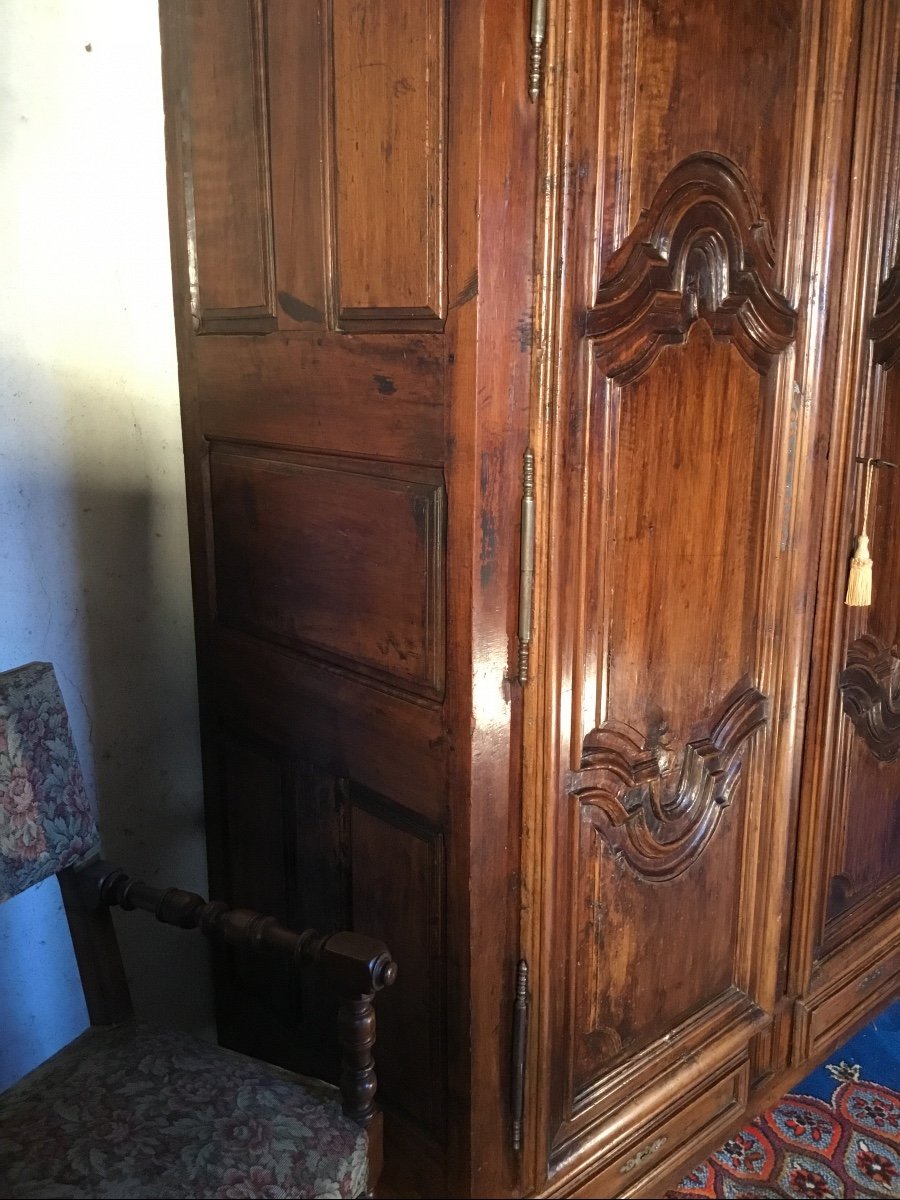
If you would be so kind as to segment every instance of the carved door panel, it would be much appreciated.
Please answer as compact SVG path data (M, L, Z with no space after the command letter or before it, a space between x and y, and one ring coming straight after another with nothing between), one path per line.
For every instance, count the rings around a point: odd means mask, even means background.
M900 465L900 440L900 22L897 0L882 0L867 7L863 27L848 238L849 250L843 290L840 346L827 511L831 514L824 541L811 717L804 769L804 810L801 891L806 904L798 910L797 991L805 996L799 1007L795 1055L811 1055L850 1026L857 1015L891 993L900 970L900 690ZM874 562L871 606L844 606L849 557L865 522Z
M544 261L564 260L560 278L545 279L543 319L558 417L537 434L543 496L550 508L544 593L546 686L540 700L549 744L543 787L556 803L531 815L545 846L540 884L550 899L536 954L542 961L542 1042L534 1054L543 1090L536 1169L549 1170L555 1195L611 1165L610 1189L624 1186L624 1175L735 1119L751 1078L747 1043L767 1024L784 989L785 897L797 781L795 743L813 610L807 587L822 507L812 499L822 387L822 309L828 297L828 248L821 236L840 206L833 160L840 150L840 104L819 102L854 50L852 6L741 0L725 5L606 0L557 5L553 46L562 79L549 104L561 148L547 166L559 202ZM674 1112L677 1128L658 1131Z
M514 978L516 907L507 880L517 864L484 830L510 823L508 700L501 693L515 616L517 470L527 438L535 116L527 97L526 14L511 25L506 5L462 0L165 0L161 3L175 287L204 727L211 882L218 895L324 930L351 925L386 940L401 968L397 984L379 1002L379 1076L388 1118L388 1152L424 1195L469 1194L470 1154L498 1195L512 1162L499 1153L503 1117L493 1100L509 1062L494 1034ZM299 1055L295 983L242 972L238 963L220 973L219 1029L228 1043L290 1065L323 1070L317 1024ZM484 1111L472 1119L470 1051L484 1085ZM480 957L487 956L491 983L469 999L469 971L484 977ZM488 681L478 708L472 702L473 675ZM469 921L470 895L484 901L483 915ZM470 868L469 838L480 848Z

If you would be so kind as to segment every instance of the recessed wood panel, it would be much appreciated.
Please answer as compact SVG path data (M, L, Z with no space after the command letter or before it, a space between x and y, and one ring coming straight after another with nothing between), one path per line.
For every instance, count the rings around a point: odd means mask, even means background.
M277 275L276 292L279 328L319 329L329 324L329 280L325 265L329 255L330 230L326 199L327 106L325 93L327 29L326 0L266 0L266 20L269 97L269 125L271 141L272 199Z
M211 889L216 898L287 921L290 917L290 845L285 837L287 762L277 748L233 729L221 730L218 737L217 770L222 808L221 821L215 829L210 866L221 881ZM297 1013L290 964L246 952L224 951L215 956L220 980L228 980L228 988L217 997L217 1020L222 1043L271 1060L288 1051L281 1059L302 1070L303 1058L295 1028Z
M219 626L213 633L215 663L210 679L218 710L228 721L264 731L267 737L291 747L297 756L387 795L428 819L440 823L446 818L448 799L447 772L451 749L441 704L419 702L419 697L384 687L381 681L348 672L326 661L302 656L271 643Z
M186 196L193 313L196 327L200 332L265 331L274 328L273 268L263 6L260 0L191 0L190 31L186 52L189 57L189 140L186 150Z
M282 760L275 752L228 736L221 743L219 767L222 787L226 867L229 904L254 909L286 920L287 913L285 842L283 835L284 782Z
M649 370L625 388L598 379L604 417L597 459L606 465L608 486L593 493L588 544L606 547L601 580L591 580L591 593L603 595L602 608L584 618L591 647L585 660L598 666L579 680L586 720L579 770L572 773L572 802L580 806L578 886L573 1029L580 1031L572 1053L572 1101L600 1076L736 984L740 975L738 922L742 893L742 828L747 815L746 788L738 782L746 772L750 740L767 718L767 700L751 681L761 675L758 642L762 468L767 437L763 379L731 345L717 344L705 323L697 322L683 347L663 350ZM659 930L677 923L678 937L660 942ZM595 627L602 649L592 646Z
M353 927L385 940L399 966L397 981L378 1008L379 1086L387 1106L398 1108L412 1123L442 1141L446 1080L444 1053L444 853L442 832L410 811L355 785L351 785L351 854Z
M754 656L760 533L758 510L764 409L759 378L731 348L714 345L708 331L699 324L689 346L679 354L670 350L647 377L621 392L612 388L610 424L618 428L614 446L597 448L615 464L608 528L611 552L606 572L609 591L608 640L611 651L598 681L597 726L608 718L623 721L661 743L680 744L744 674L757 674ZM692 669L672 669L687 644L692 645ZM627 580L644 580L640 594Z
M194 348L200 376L200 414L206 436L211 440L264 443L366 458L430 464L442 464L445 456L444 344L441 335L360 334L349 337L343 334L299 337L278 332L263 339L251 336L222 339L196 339Z
M580 1032L572 1082L574 1098L590 1088L602 1073L614 1070L616 1063L646 1047L711 999L724 994L732 986L736 971L735 938L738 915L741 820L742 805L738 804L725 816L710 850L701 856L695 866L665 884L648 885L617 850L596 810L586 804L580 807L579 928L577 937L576 1026ZM659 935L669 928L673 936Z
M218 445L211 450L209 495L217 619L219 623L297 649L324 654L352 670L374 674L400 687L437 694L442 687L444 655L443 582L443 489L441 473L432 470Z
M390 324L440 320L444 312L444 97L445 85L444 0L332 0L334 80L334 199L336 215L336 272L339 320L344 324L366 320Z
M604 195L610 237L603 238L603 261L631 231L659 182L675 164L700 150L733 156L739 145L742 166L757 184L767 213L783 213L793 183L790 174L799 113L795 100L810 66L808 55L809 17L802 4L760 4L755 0L735 0L727 5L616 0L603 5L605 32L609 40L609 94L616 107L615 117L603 125L621 164ZM788 231L782 226L778 232L783 239Z

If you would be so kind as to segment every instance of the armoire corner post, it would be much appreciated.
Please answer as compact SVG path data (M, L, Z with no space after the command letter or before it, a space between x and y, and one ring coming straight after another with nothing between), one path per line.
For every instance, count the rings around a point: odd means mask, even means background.
M900 117L897 98L900 9L897 0L732 0L731 4L607 0L160 0L174 286L200 682L210 875L217 894L301 927L353 928L387 940L400 971L378 1006L378 1070L385 1117L385 1186L394 1196L655 1196L897 992L900 775L900 541L890 542L900 471L874 468L868 522L875 565L871 607L843 605L849 561L863 518L866 459L900 463ZM224 1043L318 1075L333 1070L314 1031L327 1017L294 978L229 958L217 962L217 1018Z

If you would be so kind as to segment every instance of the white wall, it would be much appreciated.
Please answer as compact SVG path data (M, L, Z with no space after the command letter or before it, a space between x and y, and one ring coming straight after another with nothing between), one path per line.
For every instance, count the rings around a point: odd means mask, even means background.
M2 0L0 67L0 670L39 658L54 661L67 700L88 786L98 798L106 853L149 882L169 882L206 892L188 558L169 262L156 0ZM159 928L151 918L130 915L121 938L136 1001L144 1016L170 1014L187 1027L210 1030L208 968L196 935ZM7 916L0 907L0 940ZM34 974L36 1000L44 993Z

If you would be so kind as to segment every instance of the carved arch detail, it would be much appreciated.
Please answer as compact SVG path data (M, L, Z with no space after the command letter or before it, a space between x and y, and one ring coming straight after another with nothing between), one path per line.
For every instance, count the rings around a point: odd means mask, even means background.
M874 344L874 359L886 370L893 368L900 360L900 263L896 263L880 286L875 311L870 323L870 335Z
M845 712L853 724L858 735L865 741L873 755L880 761L891 762L900 758L900 659L876 637L867 634L858 638L848 649L846 666L839 676L839 685Z
M683 872L701 853L714 834L725 808L731 803L743 766L738 752L753 732L767 721L768 699L745 678L731 691L701 734L686 744L681 755L675 755L658 735L644 736L623 722L607 722L585 738L580 771L573 773L569 791L581 804L596 808L606 838L637 873L651 880L671 879Z
M738 166L720 154L702 153L683 159L665 178L648 209L610 261L601 281L594 306L585 315L585 335L594 340L603 371L623 384L633 381L649 368L666 345L683 344L694 321L704 319L717 340L732 342L748 363L762 375L796 337L797 317L785 298L774 289L774 249L768 225L748 180Z

